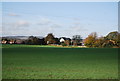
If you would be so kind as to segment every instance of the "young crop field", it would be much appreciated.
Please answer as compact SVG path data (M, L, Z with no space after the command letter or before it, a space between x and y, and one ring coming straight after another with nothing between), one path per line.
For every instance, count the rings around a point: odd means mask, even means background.
M2 64L3 62L2 69L2 75L3 79L117 79L118 77L118 53L117 48L69 48L55 47L35 45L3 45L2 48Z

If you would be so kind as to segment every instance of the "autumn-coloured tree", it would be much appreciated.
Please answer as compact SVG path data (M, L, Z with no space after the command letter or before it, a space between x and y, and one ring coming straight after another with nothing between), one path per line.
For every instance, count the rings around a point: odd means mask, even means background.
M97 34L98 33L94 32L89 35L88 36L84 41L84 44L89 47L95 47L95 42L97 38Z
M102 47L105 47L110 48L115 46L114 42L110 40L106 40L102 45Z
M105 41L104 37L100 37L96 39L94 43L94 47L103 47L103 45Z
M70 44L70 40L65 40L64 44L65 43L68 47Z
M116 31L112 32L110 32L106 37L106 39L111 41L112 43L113 41L114 46L120 47L120 33Z
M119 34L116 30L115 32L110 32L107 36L103 37L100 37L98 38L96 33L93 33L91 34L84 40L84 44L89 47L120 47L120 32Z

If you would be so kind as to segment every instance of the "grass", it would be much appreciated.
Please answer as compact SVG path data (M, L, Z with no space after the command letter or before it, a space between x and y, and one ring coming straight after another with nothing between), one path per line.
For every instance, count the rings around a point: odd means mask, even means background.
M118 77L118 59L117 48L63 48L46 46L34 45L3 45L3 49L2 47L3 52L2 57L3 57L2 62L3 60L3 69L2 71L3 79L117 79Z
M3 44L1 48L14 48L15 46L15 48L28 47L51 47L54 48L52 47L59 48L88 48L86 47L73 46L67 46L55 45L30 45L18 44L14 45L16 44L4 44L4 46Z

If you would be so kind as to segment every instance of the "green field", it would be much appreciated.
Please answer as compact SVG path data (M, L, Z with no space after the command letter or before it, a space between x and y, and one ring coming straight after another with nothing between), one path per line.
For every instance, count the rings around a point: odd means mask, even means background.
M2 63L3 61L2 71L3 79L117 79L118 77L118 53L117 48L68 48L56 47L33 45L3 45L2 52Z

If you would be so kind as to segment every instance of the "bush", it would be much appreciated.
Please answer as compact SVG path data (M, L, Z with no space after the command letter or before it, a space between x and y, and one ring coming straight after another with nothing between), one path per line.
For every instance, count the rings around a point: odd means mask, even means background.
M67 46L68 45L64 43L60 44L63 46Z

